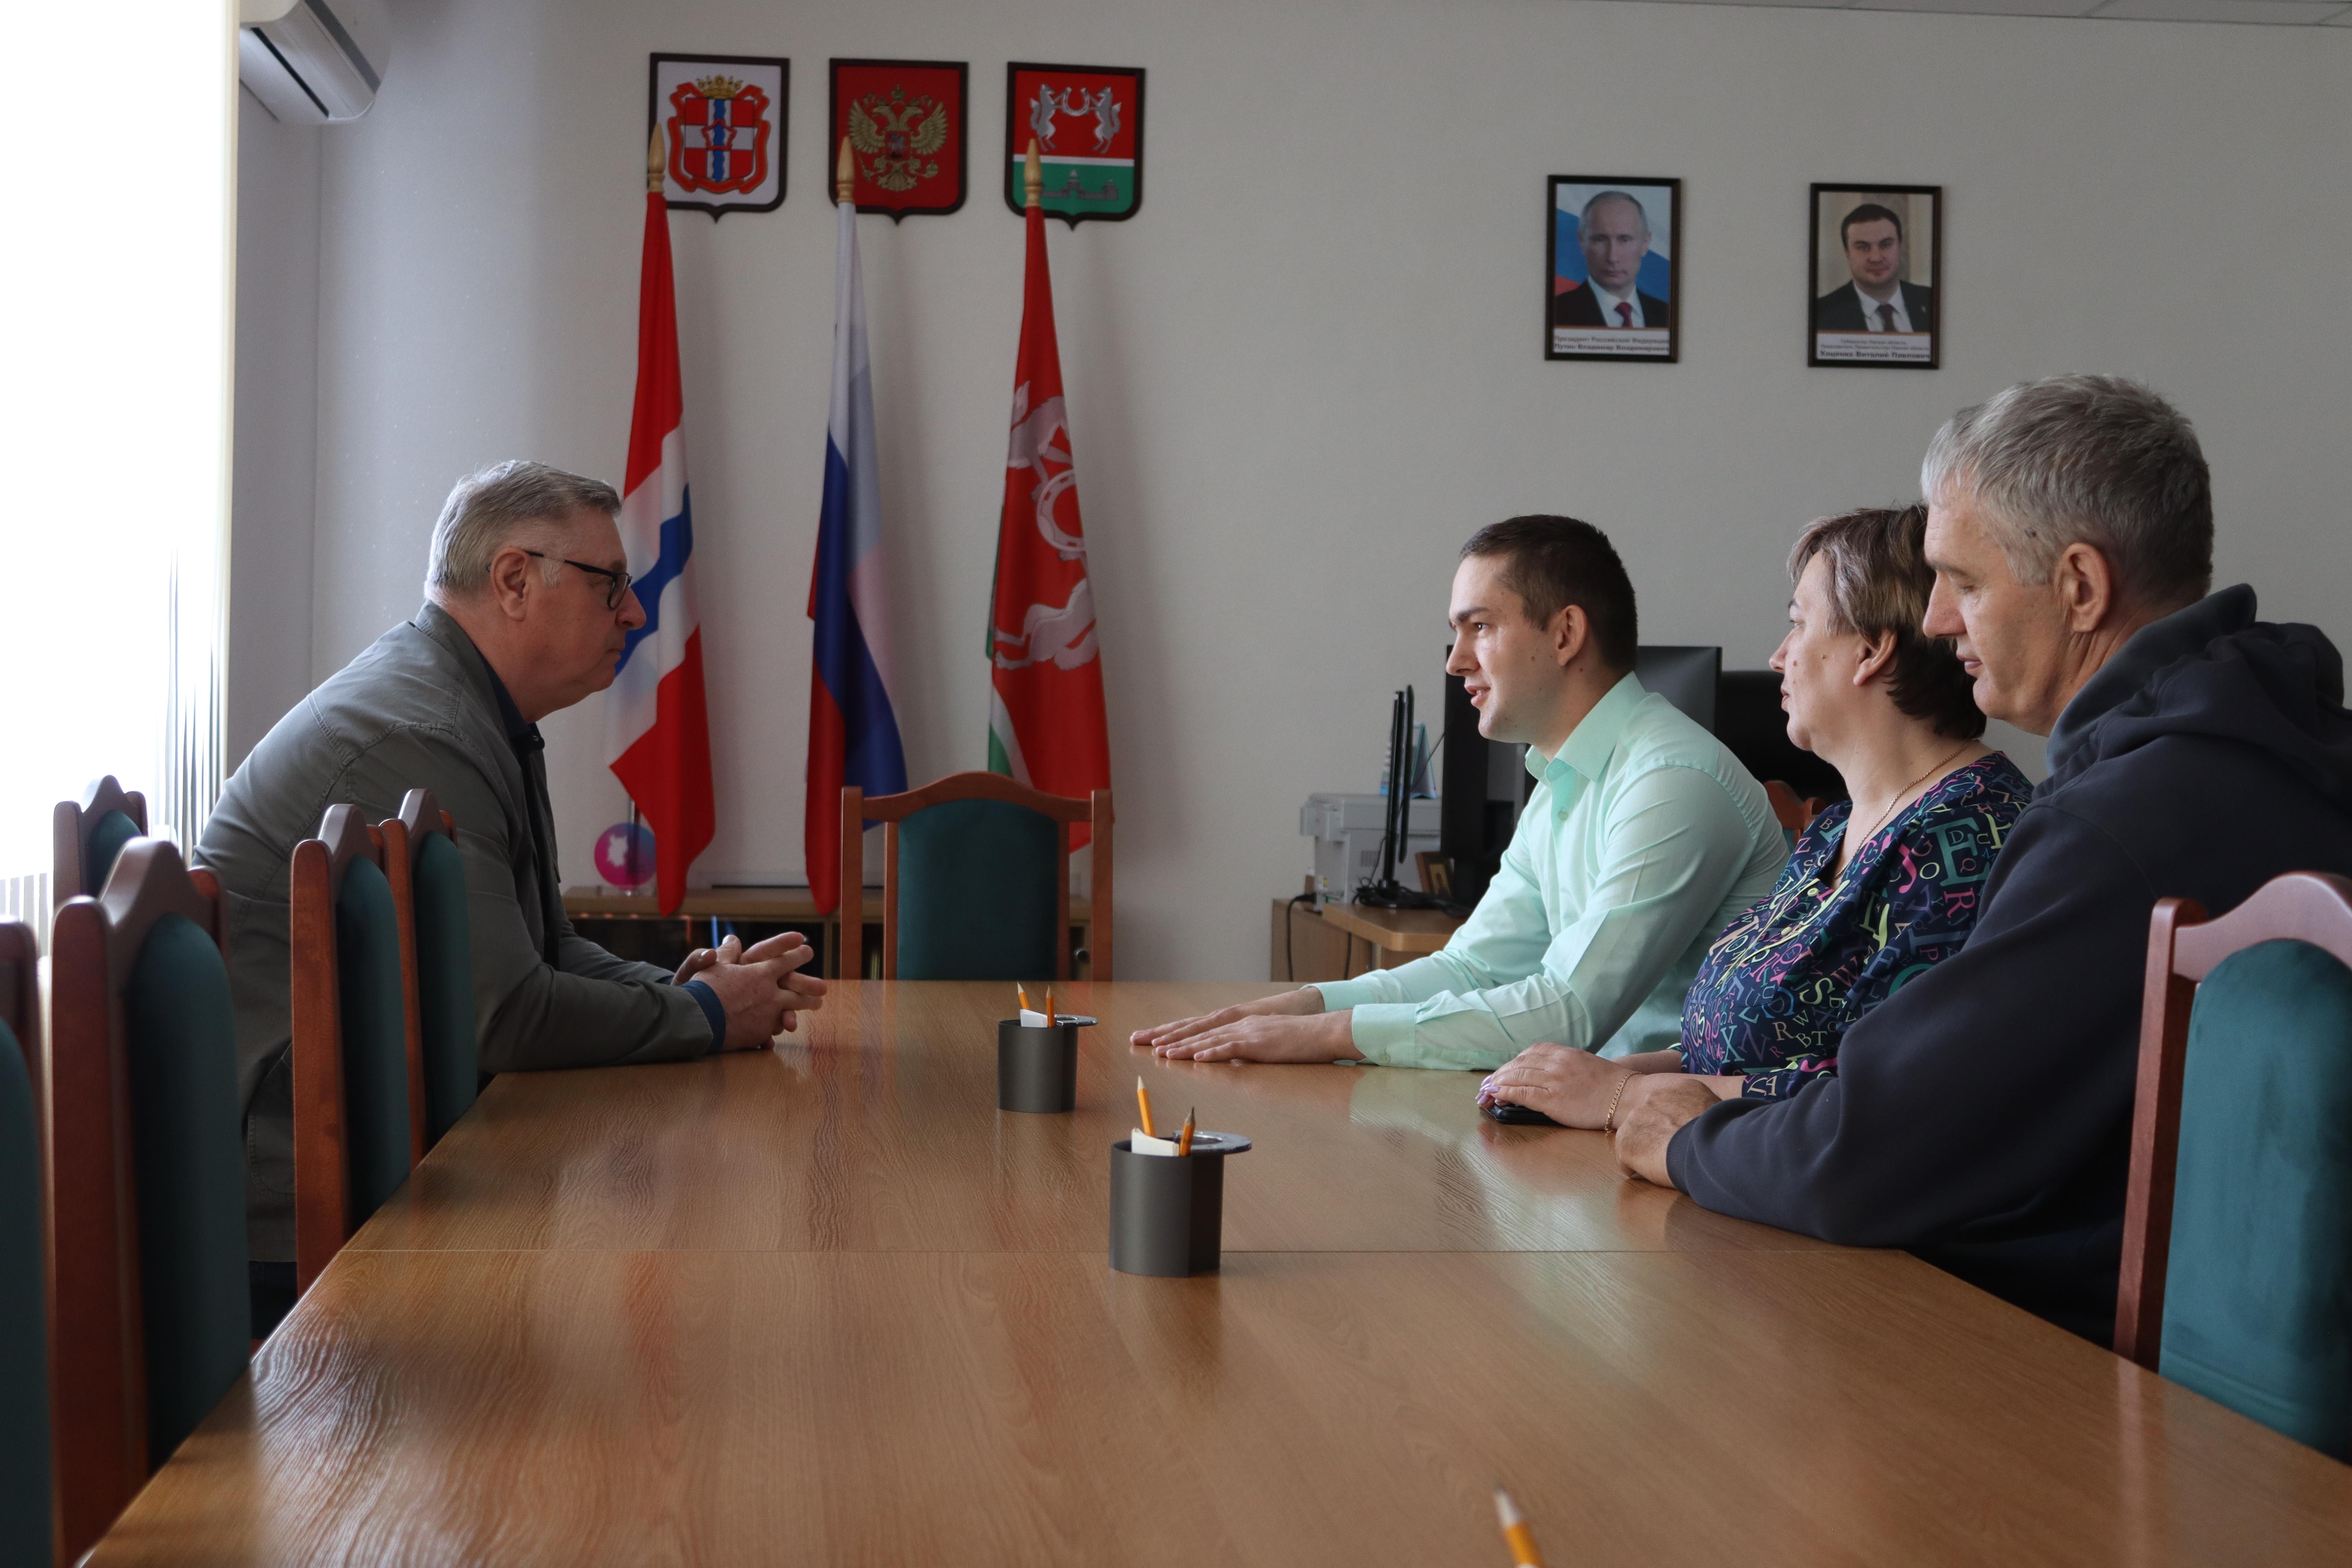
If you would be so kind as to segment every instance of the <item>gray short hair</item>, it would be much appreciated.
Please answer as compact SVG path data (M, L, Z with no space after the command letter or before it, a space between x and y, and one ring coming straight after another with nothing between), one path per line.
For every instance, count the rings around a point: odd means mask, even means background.
M1580 212L1579 221L1580 236L1589 224L1590 215L1598 205L1604 201L1619 201L1633 205L1645 236L1651 232L1644 205L1640 200L1626 191L1612 189L1601 192L1590 198Z
M2109 376L2067 375L2011 385L1985 403L1955 415L1936 433L1922 467L1922 489L1931 502L1956 487L1979 500L2011 569L2024 583L2046 583L2059 553L2071 543L2088 542L2107 558L2126 602L2154 607L2190 603L2210 591L2213 531L2210 473L2189 420L2155 392L2131 381Z
M516 458L488 466L459 479L446 499L432 535L425 588L427 595L470 595L486 584L495 555L510 543L542 549L560 541L565 521L581 510L594 510L609 515L618 511L621 500L610 485L536 462ZM549 560L541 567L550 583L562 569L560 561Z

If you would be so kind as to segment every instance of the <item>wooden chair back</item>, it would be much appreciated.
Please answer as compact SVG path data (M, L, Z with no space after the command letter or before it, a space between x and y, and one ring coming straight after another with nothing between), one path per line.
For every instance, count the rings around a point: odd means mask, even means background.
M1054 950L1056 979L1069 979L1069 864L1074 826L1087 824L1092 847L1088 955L1092 980L1113 979L1113 806L1109 789L1094 790L1086 801L1047 794L992 772L971 772L947 775L919 788L890 795L866 797L857 786L845 786L842 795L838 977L854 980L863 973L862 889L865 823L877 820L885 824L882 977L898 978L899 825L925 808L959 801L987 800L1022 806L1052 819L1058 826L1057 890Z
M447 953L442 953L426 924L440 916L431 906L420 907L417 878L430 838L444 838L453 857L457 849L455 817L440 808L430 788L407 790L398 815L379 824L399 929L403 991L408 999L407 1029L413 1164L471 1101L477 1088L473 1028L470 965L463 931L447 932ZM452 1037L436 1037L445 1027Z
M165 916L185 916L208 935L226 964L226 932L217 880L205 869L186 869L170 842L141 837L122 849L101 900L78 896L57 911L51 940L51 1029L46 1077L46 1170L50 1250L48 1311L59 1546L63 1562L75 1562L109 1527L151 1470L145 1331L124 994L151 931Z
M1789 784L1775 778L1765 782L1764 786L1776 820L1791 836L1801 834L1825 807L1828 802L1817 797L1800 798Z
M356 805L329 806L316 837L299 842L292 852L289 882L289 934L297 1289L305 1292L364 1218L370 1197L380 1202L381 1167L389 1159L404 1175L422 1153L422 1047L416 1010L414 934L400 919L399 884L408 881L405 827L394 817L384 826L369 826ZM346 1054L345 1008L353 977L345 975L339 897L355 862L373 867L391 890L398 994L403 1057L398 1071L403 1147L396 1152L378 1147L373 1116L383 1085L353 1081ZM402 841L397 863L387 847L395 834Z
M147 807L142 793L125 791L110 773L90 784L80 800L58 802L53 816L52 910L60 909L73 896L96 896L103 891L105 869L110 868L112 855L108 855L108 868L91 866L91 840L104 833L108 850L118 851L127 837L148 833ZM120 812L136 831L128 837L121 834L121 824L109 822L110 814Z
M2273 879L2231 912L2211 920L2193 899L2168 898L2156 903L2151 918L2114 1347L2117 1353L2154 1372L2158 1369L2167 1268L2173 1226L2183 1082L2192 1011L2199 985L2225 958L2259 943L2284 939L2310 943L2352 968L2352 879L2319 872L2294 872Z

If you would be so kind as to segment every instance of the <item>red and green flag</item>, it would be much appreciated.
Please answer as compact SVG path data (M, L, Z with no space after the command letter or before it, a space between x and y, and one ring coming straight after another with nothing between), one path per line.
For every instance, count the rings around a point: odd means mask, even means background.
M1023 321L1017 360L1005 488L994 584L990 650L992 668L989 769L1054 795L1080 798L1109 784L1109 756L1097 636L1056 343L1042 205L1034 184L1026 210L1027 254ZM1087 841L1083 824L1073 830L1073 845Z

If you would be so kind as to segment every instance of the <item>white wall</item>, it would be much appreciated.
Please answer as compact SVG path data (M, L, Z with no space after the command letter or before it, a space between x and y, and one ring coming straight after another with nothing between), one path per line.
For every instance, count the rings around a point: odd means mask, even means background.
M916 778L982 763L986 614L1017 318L1022 227L997 194L1005 59L1139 64L1150 70L1147 199L1136 220L1051 234L1059 323L1098 605L1118 795L1122 973L1202 977L1262 974L1265 898L1296 889L1308 861L1294 810L1310 790L1371 787L1391 686L1437 684L1445 585L1457 543L1476 525L1526 509L1573 510L1613 533L1641 589L1646 641L1723 643L1730 665L1758 667L1779 635L1788 541L1820 512L1913 495L1922 445L1946 414L2022 376L2087 368L2150 378L2198 419L2217 474L2222 580L2253 579L2272 613L2351 632L2352 544L2336 478L2352 375L2343 259L2352 252L2352 34L2283 29L1509 0L1348 0L801 5L756 0L410 0L379 106L326 138L313 676L324 676L415 605L428 526L451 479L480 462L523 453L618 479L632 386L646 52L658 49L792 56L790 199L774 216L673 218L719 801L704 879L798 879L809 634L803 609L819 496L830 330L832 214L820 190L828 55L970 58L975 149L969 205L948 219L862 220L887 525L896 548L902 722ZM1685 179L1684 362L1672 367L1545 363L1538 354L1546 174L1675 174ZM1801 362L1807 184L1817 179L1946 185L1947 366L1937 374L1808 370ZM593 835L623 813L592 702L548 725L566 866L584 880Z
M273 724L312 684L311 602L315 512L321 128L280 124L249 91L238 93L237 253L229 656L226 689L226 767L233 771Z

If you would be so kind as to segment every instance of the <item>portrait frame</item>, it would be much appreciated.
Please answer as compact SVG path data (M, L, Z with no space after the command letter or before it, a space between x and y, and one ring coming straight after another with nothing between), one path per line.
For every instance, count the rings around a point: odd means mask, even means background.
M1943 258L1943 186L1849 182L1812 184L1810 189L1806 321L1808 368L1939 370L1947 300ZM1895 279L1904 304L1904 320L1913 331L1871 331L1860 316L1864 301L1837 236L1853 209L1867 203L1898 214L1903 257ZM1923 305L1927 318L1922 331L1916 319ZM1926 279L1916 277L1924 257ZM1853 319L1844 319L1850 304Z
M1635 363L1678 363L1683 310L1679 261L1683 249L1682 180L1678 177L1553 174L1546 177L1544 357L1548 360ZM1568 299L1589 283L1583 253L1574 243L1585 205L1608 191L1622 191L1634 199L1653 237L1633 279L1644 319L1643 326L1621 328L1605 325L1596 309L1590 322L1561 319L1576 312ZM1659 224L1654 203L1664 207L1664 254L1658 248ZM1661 308L1666 318L1662 327L1650 320ZM1662 282L1664 294L1654 292ZM1575 210L1564 211L1564 200Z

